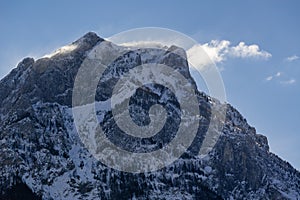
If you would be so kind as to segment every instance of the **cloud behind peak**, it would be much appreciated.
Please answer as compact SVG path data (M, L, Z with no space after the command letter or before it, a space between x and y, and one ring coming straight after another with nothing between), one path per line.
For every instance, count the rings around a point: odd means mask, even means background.
M240 42L239 44L235 46L231 45L231 42L227 40L211 40L210 42L203 44L199 44L195 45L187 51L188 58L190 62L194 64L196 68L202 69L213 61L216 64L224 61L229 58L248 58L269 59L272 55L268 52L260 49L260 47L256 44L248 45L244 42ZM204 51L208 56L202 56L198 53Z

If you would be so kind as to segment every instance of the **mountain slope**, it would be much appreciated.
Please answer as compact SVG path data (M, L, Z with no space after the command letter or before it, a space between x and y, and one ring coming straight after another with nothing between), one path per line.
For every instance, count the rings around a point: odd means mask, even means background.
M222 105L216 100L200 92L196 92L201 118L198 131L195 139L188 151L172 164L158 171L136 174L121 172L110 168L95 159L82 143L75 128L72 113L72 91L76 74L83 61L94 47L105 41L93 33L89 33L73 43L41 59L24 58L10 74L0 81L0 183L1 199L17 199L12 196L15 187L22 185L24 191L31 190L33 198L52 199L199 199L300 199L300 173L289 164L270 152L266 136L256 134L255 129L247 124L246 120L231 105ZM100 110L97 114L103 127L107 130L107 137L125 149L133 147L133 151L151 151L159 147L158 141L163 141L163 145L172 139L180 113L180 108L172 96L165 99L165 94L169 94L167 89L156 85L150 85L140 89L132 99L131 111L133 120L138 124L147 122L147 108L154 102L159 102L167 108L173 108L170 117L169 127L163 131L163 135L146 142L146 147L138 146L136 141L129 139L124 140L119 134L110 110L104 109L105 105L100 104ZM111 64L106 72L97 89L96 101L103 101L110 97L112 86L121 74L126 73L130 69L142 64L156 62L174 67L196 88L196 84L190 74L186 60L175 55L174 51L182 51L176 47L171 47L165 51L150 49L136 49L128 52ZM210 121L210 117L215 114L211 111L212 105L227 106L226 117L219 140L207 158L201 158L198 154ZM122 51L121 47L108 43L107 47L102 49L103 53L114 51Z

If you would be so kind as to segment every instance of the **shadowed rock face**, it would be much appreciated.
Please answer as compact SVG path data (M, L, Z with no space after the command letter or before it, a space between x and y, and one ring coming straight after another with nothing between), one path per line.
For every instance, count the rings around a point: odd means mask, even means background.
M13 185L10 188L6 189L5 193L2 193L0 196L0 200L21 200L19 199L26 200L41 200L42 198L36 194L31 191L31 189L18 178L14 181Z
M77 71L90 50L96 45L104 41L93 33L89 33L72 44L74 48L65 52L61 51L49 57L42 58L36 61L31 58L25 58L10 74L0 81L0 195L0 199L14 199L13 195L21 188L22 193L32 195L32 199L40 197L44 199L127 199L131 198L146 199L212 199L300 199L300 174L289 164L270 152L266 136L256 134L255 129L247 124L246 120L231 105L222 105L216 100L201 92L197 92L201 118L197 135L189 150L172 164L156 172L136 174L121 172L110 168L95 160L81 142L74 127L72 114L70 108L72 104L72 90ZM169 93L168 89L158 85L141 88L132 98L129 110L132 118L138 124L147 123L149 106L157 102L170 109L168 126L158 137L143 141L145 146L151 145L150 149L138 146L139 143L123 136L116 127L110 111L99 111L98 115L103 116L101 123L110 139L124 148L130 148L134 151L151 151L156 148L160 148L173 137L180 115L180 108L175 98ZM112 87L122 73L141 64L155 62L174 67L196 88L196 84L190 74L186 60L173 53L174 49L179 48L174 46L165 51L149 49L139 49L128 52L111 64L98 86L96 100L102 100L110 97ZM220 138L214 148L206 158L200 158L198 154L212 115L211 108L212 104L227 106L226 117ZM163 94L169 94L167 100ZM188 128L185 134L190 134Z

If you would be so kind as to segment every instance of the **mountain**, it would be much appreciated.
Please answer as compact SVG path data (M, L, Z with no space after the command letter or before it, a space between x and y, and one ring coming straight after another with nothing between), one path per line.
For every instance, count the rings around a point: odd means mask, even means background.
M256 133L255 128L251 127L239 112L228 104L223 104L200 91L195 92L199 106L200 120L195 139L185 153L173 163L155 171L139 173L124 172L109 167L97 160L85 146L76 129L72 112L72 93L78 70L94 47L100 44L105 47L98 49L102 55L110 55L125 49L106 41L93 33L88 33L80 39L40 59L24 58L0 83L0 199L138 199L300 199L300 173L288 163L269 151L268 141L265 136ZM98 118L107 138L124 149L139 153L152 151L163 147L174 138L181 117L180 106L168 88L161 85L149 84L138 89L130 100L130 114L135 124L144 125L150 122L149 108L157 102L168 111L166 125L159 134L148 139L140 140L121 134L111 110L99 103ZM197 91L196 83L190 75L188 63L176 53L185 54L179 47L171 46L163 50L140 48L127 51L111 63L100 79L95 98L98 102L104 102L111 97L113 87L121 75L142 64L152 63L167 64L175 69L188 80L189 84ZM209 125L211 117L218 120L217 114L212 111L213 106L226 108L225 118L216 144L205 158L198 155ZM189 123L185 130L185 134L190 134ZM87 86L83 84L83 90Z

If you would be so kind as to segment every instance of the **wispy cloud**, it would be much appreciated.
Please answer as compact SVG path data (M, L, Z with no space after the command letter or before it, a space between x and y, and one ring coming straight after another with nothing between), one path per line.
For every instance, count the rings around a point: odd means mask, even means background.
M271 81L273 78L273 76L268 76L268 78L267 76L265 80L267 81Z
M277 72L276 74L272 75L269 76L265 78L265 81L276 81L280 83L282 85L291 85L296 83L296 79L292 78L289 78L289 80L286 76L281 76L284 74L281 72ZM286 80L284 80L284 77L285 77Z
M289 85L297 83L296 82L296 80L292 78L291 79L284 81L280 81L280 83L284 85Z
M187 51L188 58L191 63L196 67L200 69L208 65L213 61L215 63L219 63L224 61L228 58L254 58L267 59L273 56L269 53L260 49L260 47L256 44L248 45L244 42L240 42L237 46L232 46L230 41L226 40L211 40L210 42L203 44L199 44L195 45Z
M165 44L159 41L134 41L130 42L122 43L120 45L122 46L134 48L165 48ZM170 43L169 45L171 45Z
M299 56L295 55L288 57L285 59L290 62L294 61L299 59Z
M281 76L283 74L280 72L275 73L277 74L271 75L265 78L266 81L270 81L274 79L275 78L277 78Z

